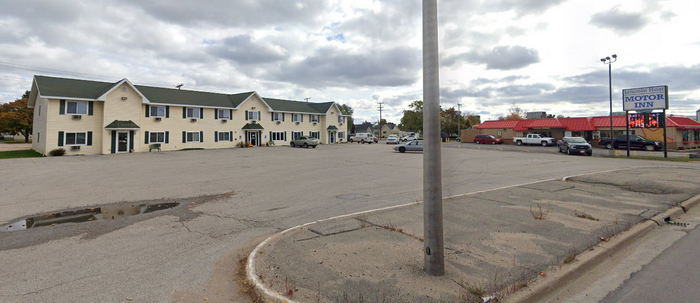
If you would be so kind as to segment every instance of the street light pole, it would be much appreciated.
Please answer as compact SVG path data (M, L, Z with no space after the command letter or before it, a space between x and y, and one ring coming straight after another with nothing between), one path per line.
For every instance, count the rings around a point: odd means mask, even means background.
M424 143L423 169L424 229L424 271L433 276L441 276L445 274L444 263L443 220L442 203L440 126L439 81L439 61L438 38L437 5L437 0L423 0L422 4L423 22L423 98L424 102L423 119Z
M613 53L612 58L610 57L601 58L600 61L609 66L609 92L610 110L609 114L610 124L610 132L609 136L610 136L611 143L612 145L613 135L613 114L612 91L612 78L611 73L612 63L616 62L617 60L617 55Z

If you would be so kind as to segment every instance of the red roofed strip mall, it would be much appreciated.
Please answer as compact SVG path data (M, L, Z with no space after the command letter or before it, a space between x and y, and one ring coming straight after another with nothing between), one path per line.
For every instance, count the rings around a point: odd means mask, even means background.
M608 138L610 131L610 116L605 116L595 117L553 118L514 120L498 120L486 121L472 128L462 131L462 142L473 142L476 135L491 135L503 139L504 143L513 144L513 138L533 134L538 134L559 139L567 136L582 137L595 144L602 138ZM669 149L695 149L700 148L700 123L687 117L669 115L667 119L667 136ZM650 139L663 142L663 128L630 128L630 134L637 135ZM613 137L625 135L625 116L613 116Z

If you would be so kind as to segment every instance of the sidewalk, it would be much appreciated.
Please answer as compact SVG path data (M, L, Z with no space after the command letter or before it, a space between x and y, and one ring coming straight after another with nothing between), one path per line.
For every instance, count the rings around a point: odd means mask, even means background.
M546 272L549 267L576 261L575 256L620 232L700 193L700 170L674 168L665 170L641 169L611 172L575 177L565 181L548 181L448 199L444 200L444 218L447 274L443 277L428 277L423 273L422 224L422 204L418 204L313 224L288 233L268 243L260 249L254 263L257 276L267 287L298 302L481 302L480 297L507 294L526 286L528 281Z
M4 143L0 142L0 151L7 151L24 150L28 150L32 149L32 144L30 143L11 143L13 144Z

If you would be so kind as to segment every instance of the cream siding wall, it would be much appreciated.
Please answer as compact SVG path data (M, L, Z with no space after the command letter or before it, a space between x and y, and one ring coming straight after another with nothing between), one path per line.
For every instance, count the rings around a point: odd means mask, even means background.
M80 119L73 119L73 115L69 114L59 115L60 105L60 100L56 99L50 99L47 101L46 124L46 134L40 135L45 138L45 152L47 153L54 149L59 148L58 141L58 134L60 131L67 132L84 132L93 131L93 137L92 146L82 145L79 150L72 150L70 146L62 146L66 151L66 155L89 154L99 154L102 138L102 114L103 102L93 102L94 106L93 115L82 115ZM69 98L65 101L71 101Z
M169 106L169 117L158 120L153 117L145 117L146 106L138 93L126 82L108 94L105 101L94 102L94 116L85 115L79 120L72 119L72 115L59 115L59 100L49 100L45 115L47 131L41 133L41 142L46 142L44 147L38 141L35 150L44 153L58 147L58 132L93 131L93 146L82 146L78 152L64 146L68 155L77 154L110 154L112 150L112 130L104 128L115 120L124 121L131 120L141 128L134 131L133 152L147 152L149 145L146 140L145 132L169 132L169 143L160 143L163 151L191 148L232 148L246 139L243 127L252 121L245 120L245 111L260 111L260 119L259 123L263 128L260 138L262 145L270 141L270 132L286 132L287 140L274 141L275 145L288 145L292 138L292 132L299 131L308 136L313 131L319 131L323 145L328 143L328 133L326 129L330 125L335 125L341 131L346 131L345 125L340 126L337 119L338 111L335 106L330 109L327 117L321 114L319 123L311 123L309 113L304 114L303 123L292 122L292 113L285 113L285 121L278 123L272 120L271 112L266 105L257 95L253 95L239 106L238 110L226 108L234 111L231 120L225 121L215 119L215 108L203 108L204 117L193 121L189 118L183 118L183 106ZM191 132L203 132L203 142L191 142L183 143L182 131ZM215 142L215 132L232 132L232 141ZM42 124L41 119L35 115L35 123ZM41 100L37 99L37 104L41 104Z
M46 148L47 122L47 112L48 102L46 99L37 97L35 103L33 117L32 144L32 149L42 154L46 155L49 152Z

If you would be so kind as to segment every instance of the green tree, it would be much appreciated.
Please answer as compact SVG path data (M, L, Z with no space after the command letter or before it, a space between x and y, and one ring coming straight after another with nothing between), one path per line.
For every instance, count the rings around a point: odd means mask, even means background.
M465 120L463 116L453 107L452 107L445 110L441 110L440 115L441 128L441 132L442 132L448 135L457 134L459 133L459 128L469 127L465 125Z
M348 115L351 116L347 118L347 132L348 134L352 132L353 125L353 121L352 114L354 113L354 109L348 105L346 104L341 104L343 105L339 105L339 107L341 111L344 115Z
M411 103L408 110L404 110L399 126L400 129L404 131L415 132L422 132L423 128L423 101L417 100Z
M28 108L28 92L26 92L22 98L11 102L0 105L0 132L15 134L22 134L25 138L25 142L29 142L29 137L32 133L33 121L33 109Z

